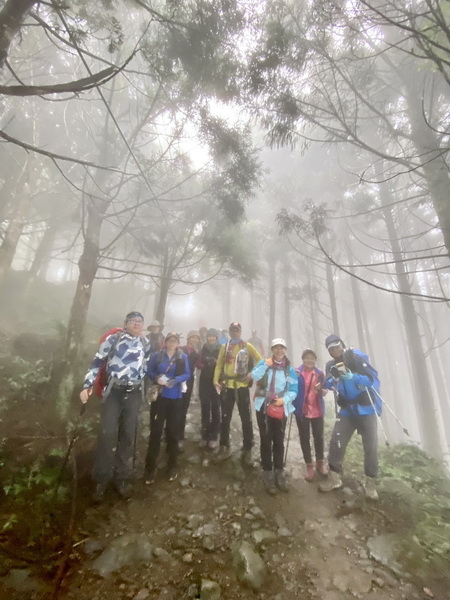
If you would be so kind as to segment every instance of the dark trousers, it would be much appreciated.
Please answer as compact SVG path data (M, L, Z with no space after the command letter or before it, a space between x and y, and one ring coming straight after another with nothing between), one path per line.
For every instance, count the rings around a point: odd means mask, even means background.
M209 441L215 441L218 437L220 429L220 397L217 393L212 381L205 381L200 380L199 388L199 392L201 407L201 432L202 440Z
M156 401L151 403L150 408L150 432L149 443L146 458L145 467L146 473L151 473L155 470L160 450L161 440L165 424L166 426L166 436L168 460L168 469L172 468L177 465L178 453L178 444L179 424L182 408L182 399L177 399L163 398L160 394Z
M279 419L268 417L261 410L256 412L257 421L260 434L260 446L261 464L263 471L271 471L272 469L283 470L284 454L284 442L286 419Z
M300 417L296 415L296 420L299 433L300 443L304 460L307 465L312 463L311 445L310 442L310 433L312 432L316 460L323 460L324 456L324 417L312 418Z
M178 435L178 440L184 440L185 436L185 430L187 415L189 407L192 394L192 387L191 389L184 393L183 392L181 407L179 422Z
M253 443L253 427L251 417L249 387L241 387L239 388L226 388L221 395L221 410L222 414L220 432L220 446L229 446L230 430L230 425L235 402L237 402L240 417L242 426L243 438L243 451L251 450Z
M138 413L142 398L141 389L136 389L128 393L123 389L113 387L101 406L100 430L93 472L93 478L98 483L108 482L113 478L117 480L129 480L132 476L134 447L138 421Z
M342 464L346 448L353 434L357 430L361 434L364 453L364 467L365 475L371 477L377 477L378 473L378 450L377 427L377 418L374 413L373 415L355 416L341 416L336 422L331 436L328 459L330 470L340 473L342 472Z

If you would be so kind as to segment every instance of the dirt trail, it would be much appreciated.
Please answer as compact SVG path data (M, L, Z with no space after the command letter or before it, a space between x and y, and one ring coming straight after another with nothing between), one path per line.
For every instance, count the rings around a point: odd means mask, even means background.
M369 557L367 539L389 528L388 520L377 504L366 502L354 481L342 491L326 495L317 493L317 482L308 485L302 478L301 455L296 432L292 431L287 470L291 473L290 493L270 497L263 491L258 468L243 470L239 460L240 424L236 414L233 418L233 444L236 451L230 460L219 465L212 464L211 454L198 448L198 404L192 404L186 449L181 458L179 479L169 483L161 470L154 485L148 487L138 480L134 497L125 503L113 491L102 506L88 508L80 528L87 540L77 547L79 559L65 583L66 597L81 600L120 599L124 598L170 600L199 597L202 579L219 583L222 600L254 598L283 600L317 598L328 600L343 600L352 597L374 600L403 599L413 600L427 597L408 575L399 576ZM258 550L267 568L264 586L256 590L244 587L238 582L232 548L246 539ZM115 544L129 542L131 537L144 551L144 560L138 562L130 549L130 564L102 577L93 571ZM216 598L203 591L201 598ZM150 547L146 556L144 547L148 540ZM257 459L258 439L254 451Z

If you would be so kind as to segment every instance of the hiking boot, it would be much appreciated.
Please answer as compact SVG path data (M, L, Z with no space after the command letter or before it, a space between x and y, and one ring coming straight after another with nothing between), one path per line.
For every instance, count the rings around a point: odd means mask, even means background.
M132 497L133 491L133 487L131 483L131 482L124 480L119 480L121 481L117 481L115 485L116 489L120 496L124 499L128 499Z
M219 450L214 458L214 462L222 462L228 459L231 455L231 451L229 446L220 446Z
M328 474L327 478L324 482L320 483L318 487L319 491L327 493L340 488L344 485L343 484L339 473L330 470Z
M275 479L275 484L278 489L283 492L287 493L289 490L287 483L286 478L284 471L280 469L280 470L275 469L274 475Z
M167 472L168 478L169 481L172 482L176 480L178 476L178 471L177 467L169 467Z
M254 465L252 457L252 451L250 450L243 450L241 455L241 459L243 466L249 467L253 467Z
M316 460L316 471L322 476L326 476L328 473L328 468L325 461L323 460Z
M312 482L315 476L315 474L314 465L311 463L306 463L305 477L303 478L308 482Z
M219 447L219 441L217 440L211 440L208 442L208 446L211 451L215 452Z
M262 479L265 490L269 495L276 495L277 491L275 486L275 482L274 475L273 471L263 471L262 474Z
M93 501L97 503L101 502L104 498L106 491L108 487L108 482L101 482L96 484L92 497Z
M144 475L144 481L146 485L149 485L154 483L156 478L156 469L154 469L150 471L146 471Z
M365 495L366 498L374 501L378 500L378 493L376 487L376 479L372 477L365 476L363 487L364 487Z

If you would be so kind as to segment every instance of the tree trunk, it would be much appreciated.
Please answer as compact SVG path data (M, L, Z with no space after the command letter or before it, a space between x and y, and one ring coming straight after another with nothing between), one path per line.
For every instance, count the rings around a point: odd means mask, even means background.
M339 336L339 325L336 298L335 286L333 276L332 268L330 263L326 262L326 278L330 304L332 323L333 333Z
M29 157L25 162L14 192L14 198L13 209L8 217L9 223L2 243L0 247L0 286L3 285L5 278L9 273L26 220L29 210L31 197L28 183L32 161Z
M63 421L66 417L75 388L80 369L79 360L80 351L84 340L84 334L88 310L92 292L92 288L99 265L99 244L101 229L103 221L103 212L100 212L92 202L88 210L88 220L83 251L78 263L79 269L79 275L75 294L72 303L64 350L64 357L62 361L54 370L52 378L52 388L55 392L57 412Z
M306 260L305 263L307 281L308 299L310 316L309 321L311 328L311 332L313 343L313 349L319 357L322 355L322 346L319 340L319 327L318 316L319 314L316 306L317 300L316 295L314 292L314 286L313 282L316 276L315 269L315 265L313 261Z
M268 258L269 276L269 333L268 348L270 349L272 339L274 339L275 335L275 321L276 299L276 260L272 257Z
M48 225L41 239L29 272L30 276L30 280L33 280L39 276L50 260L50 256L56 236L57 231L55 227L54 227Z
M283 271L284 287L283 285L284 297L284 303L286 339L287 346L289 355L292 356L293 350L291 324L291 307L290 300L289 273L288 266L287 263L284 267Z
M26 17L32 6L38 2L38 0L7 0L7 1L0 13L0 69L2 68L7 57L9 48L13 39L20 29L24 20Z
M169 273L166 270L165 274L165 278L161 278L157 306L155 312L155 318L160 322L162 327L164 323L167 301L171 282Z
M404 263L401 259L402 254L400 244L397 238L392 212L386 205L394 203L386 183L380 183L379 187L381 200L383 207L383 213L393 254L397 259L395 267L398 286L402 293L400 300L404 319L408 351L411 363L413 376L413 391L418 419L424 450L437 459L442 460L442 447L440 441L440 433L436 421L436 410L427 367L423 350L421 337L417 317L412 298L407 294L411 292L411 287ZM382 166L377 164L378 169L382 171ZM381 172L377 174L381 180Z
M450 255L450 217L449 200L450 192L449 171L446 161L446 149L441 147L434 132L424 118L422 102L422 90L419 84L421 80L415 71L415 76L403 78L406 88L406 96L410 118L412 139L422 164L422 168L439 222L448 254ZM406 75L411 75L411 69L406 69Z

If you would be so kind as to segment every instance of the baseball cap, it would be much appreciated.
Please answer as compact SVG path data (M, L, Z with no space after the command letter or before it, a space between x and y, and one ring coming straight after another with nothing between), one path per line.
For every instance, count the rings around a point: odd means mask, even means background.
M272 340L271 344L271 348L272 348L277 345L279 345L283 346L286 350L287 346L285 340L281 338L276 338Z

